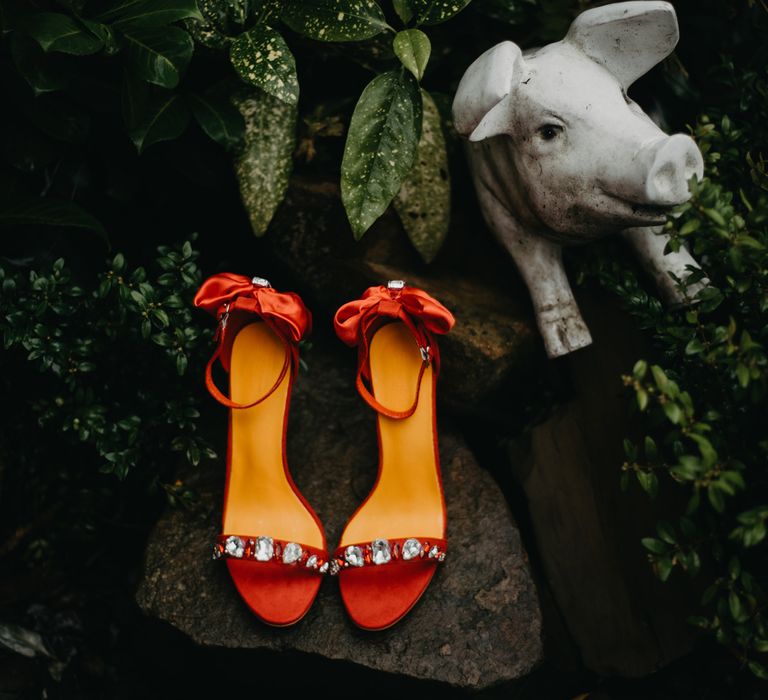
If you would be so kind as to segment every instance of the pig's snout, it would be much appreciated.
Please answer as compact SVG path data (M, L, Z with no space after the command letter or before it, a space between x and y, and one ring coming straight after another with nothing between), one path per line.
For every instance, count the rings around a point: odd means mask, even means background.
M645 196L649 204L662 206L679 204L687 200L689 196L687 182L695 173L700 180L703 176L703 158L695 142L689 137L683 134L676 134L649 145L650 164L645 185Z

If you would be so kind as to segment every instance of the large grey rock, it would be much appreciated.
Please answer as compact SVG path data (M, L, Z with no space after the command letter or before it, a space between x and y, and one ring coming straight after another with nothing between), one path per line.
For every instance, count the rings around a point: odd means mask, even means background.
M136 596L141 607L148 614L169 622L202 646L303 651L388 672L476 689L525 676L542 659L541 622L538 600L519 533L500 490L487 472L480 468L462 439L446 425L441 426L439 443L448 511L449 555L422 598L402 622L383 632L362 632L347 619L334 577L326 579L310 612L295 626L279 630L260 623L242 603L222 563L209 560L210 544L219 527L224 467L197 480L203 504L199 511L171 510L160 520L148 543L145 574ZM298 376L292 399L288 438L288 459L294 478L325 524L330 548L336 544L344 523L374 483L377 454L374 413L358 398L353 384L354 352L342 347L331 356L317 344L303 356L310 368Z

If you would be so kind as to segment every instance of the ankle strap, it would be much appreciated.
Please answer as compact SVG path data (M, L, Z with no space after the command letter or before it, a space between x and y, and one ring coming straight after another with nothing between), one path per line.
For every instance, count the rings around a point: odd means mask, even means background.
M394 280L387 284L368 288L359 300L352 301L339 308L334 318L334 327L339 338L348 345L358 347L358 366L356 380L357 389L364 401L382 415L395 419L407 418L414 413L418 405L422 379L426 369L431 363L437 376L440 366L439 350L432 333L443 334L449 332L455 322L453 315L440 303L421 289L407 286L402 281ZM401 320L414 336L422 358L414 399L409 408L399 411L386 407L377 400L367 385L371 382L369 358L370 331L388 319Z
M292 374L295 375L297 364L291 362L293 348L288 343L286 339L279 333L277 333L281 340L286 350L283 364L280 372L275 382L267 392L252 402L244 404L240 404L233 401L224 395L215 384L212 375L212 368L216 360L221 357L223 342L223 333L219 334L220 341L211 357L206 365L205 374L206 387L213 398L223 405L235 409L243 409L252 407L262 402L274 393L283 380L290 367L292 370ZM274 329L273 325L269 324Z
M205 369L206 388L216 401L230 408L243 409L257 405L274 393L290 369L293 377L298 370L298 343L304 335L310 332L312 324L311 314L297 294L290 292L276 292L266 279L258 277L249 278L231 273L221 273L206 280L196 294L193 304L219 317L214 339L218 344ZM251 402L242 404L234 402L220 391L213 381L212 368L218 358L225 370L229 371L229 358L234 337L247 320L247 314L255 314L274 331L285 347L285 356L282 368L275 382L265 394ZM230 316L237 314L237 323L230 324Z

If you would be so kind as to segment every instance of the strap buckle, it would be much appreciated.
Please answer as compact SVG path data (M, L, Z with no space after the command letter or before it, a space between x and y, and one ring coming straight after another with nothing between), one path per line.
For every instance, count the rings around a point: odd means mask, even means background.
M223 331L226 327L230 313L229 312L230 307L230 303L224 303L224 312L220 318L219 321L220 330Z

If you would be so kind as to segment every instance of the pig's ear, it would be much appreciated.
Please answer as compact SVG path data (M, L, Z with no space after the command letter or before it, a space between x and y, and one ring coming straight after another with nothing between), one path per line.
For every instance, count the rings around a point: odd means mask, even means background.
M673 51L679 39L679 33L676 15L673 7L669 2L647 1L631 1L611 4L591 9L579 14L570 27L564 40L576 46L591 58L604 66L615 75L625 89Z
M522 51L518 45L510 41L504 41L485 51L469 66L459 83L452 107L454 125L458 133L469 136L470 140L478 140L502 133L503 119L502 101L511 91L514 85L519 82L523 69Z

